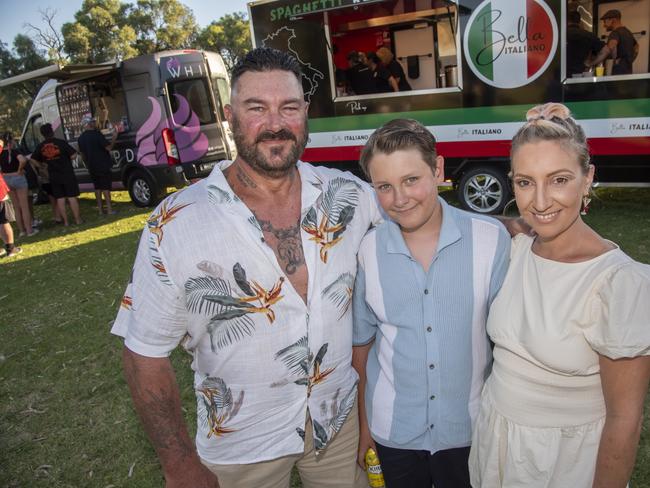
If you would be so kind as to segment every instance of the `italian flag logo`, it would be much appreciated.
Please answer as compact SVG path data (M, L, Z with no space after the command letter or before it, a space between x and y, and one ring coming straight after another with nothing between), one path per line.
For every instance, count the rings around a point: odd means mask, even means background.
M543 0L486 0L479 4L470 17L464 33L464 49L466 61L476 76L489 85L499 88L516 88L530 83L543 73L551 62L556 51L558 42L558 27L553 13Z

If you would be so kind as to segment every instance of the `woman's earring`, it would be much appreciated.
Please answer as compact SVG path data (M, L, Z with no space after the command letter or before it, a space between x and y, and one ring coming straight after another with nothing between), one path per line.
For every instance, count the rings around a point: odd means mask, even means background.
M591 199L588 195L584 195L582 199L582 207L580 213L582 215L587 215L589 209L589 205L591 201Z

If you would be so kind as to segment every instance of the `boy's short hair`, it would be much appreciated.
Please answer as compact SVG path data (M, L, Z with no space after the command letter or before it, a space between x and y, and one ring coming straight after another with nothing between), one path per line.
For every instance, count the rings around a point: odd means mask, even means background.
M417 149L426 163L434 172L436 168L436 159L437 155L435 138L431 132L419 122L412 119L394 119L380 127L370 136L361 153L359 163L366 176L370 179L369 168L369 163L378 152L389 155L398 150L408 150Z

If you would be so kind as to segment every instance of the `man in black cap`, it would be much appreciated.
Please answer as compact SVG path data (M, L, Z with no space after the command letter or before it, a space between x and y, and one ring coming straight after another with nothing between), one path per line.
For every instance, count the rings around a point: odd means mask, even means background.
M595 34L580 27L581 19L579 12L575 11L569 11L567 17L568 24L567 27L567 75L571 76L575 74L580 74L586 70L585 64L592 56L596 56L601 50L604 44Z
M614 61L611 75L632 74L632 64L638 53L639 47L637 42L634 38L632 32L621 23L621 11L614 9L610 9L601 18L606 31L610 33L607 42L591 65L594 66L604 61L606 58L611 57Z

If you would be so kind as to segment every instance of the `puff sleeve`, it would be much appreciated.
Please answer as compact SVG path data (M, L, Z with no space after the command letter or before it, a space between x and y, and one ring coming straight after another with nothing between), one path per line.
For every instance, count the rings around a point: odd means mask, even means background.
M636 262L630 261L614 268L604 276L589 305L590 324L584 331L586 340L596 352L612 359L650 355L650 266Z

